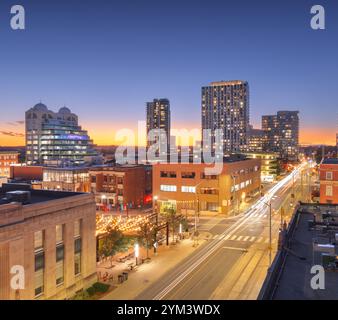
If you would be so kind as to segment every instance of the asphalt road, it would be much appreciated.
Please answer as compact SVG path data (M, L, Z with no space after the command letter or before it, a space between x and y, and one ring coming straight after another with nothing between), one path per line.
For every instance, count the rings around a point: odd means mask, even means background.
M202 299L255 299L264 280L269 263L269 250L270 246L269 231L269 201L272 205L272 258L277 246L278 237L281 218L279 210L282 206L292 212L292 205L291 193L301 194L300 175L295 171L295 180L291 175L286 177L267 192L264 197L251 206L244 214L235 218L227 219L215 217L200 223L199 230L206 232L210 240L199 247L179 265L168 272L156 282L141 293L136 299L143 299L147 300L156 299L176 299L180 300L189 299L193 300ZM303 188L304 195L308 188Z

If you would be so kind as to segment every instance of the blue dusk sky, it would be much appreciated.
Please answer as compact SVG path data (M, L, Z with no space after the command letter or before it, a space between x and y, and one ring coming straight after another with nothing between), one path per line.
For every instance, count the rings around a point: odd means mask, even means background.
M79 115L80 124L87 129L97 144L113 144L116 130L123 128L135 128L138 120L145 120L145 103L155 98L166 97L171 101L172 123L173 128L200 128L200 106L201 87L213 81L239 79L248 81L250 86L250 122L256 127L260 127L261 115L275 113L279 110L299 110L301 121L301 143L334 143L338 125L338 1L319 1L297 0L269 1L185 0L177 1L129 0L117 1L109 0L0 0L0 145L23 144L24 112L40 100L54 111L65 105ZM26 9L26 31L13 31L10 27L10 7L20 2ZM310 8L316 4L324 5L326 13L326 30L312 30L310 26Z

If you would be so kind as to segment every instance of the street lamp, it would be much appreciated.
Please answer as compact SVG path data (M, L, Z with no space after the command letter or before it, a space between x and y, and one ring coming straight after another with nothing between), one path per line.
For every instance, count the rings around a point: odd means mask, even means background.
M233 186L234 198L236 198L237 204L237 214L239 214L239 201L238 196L236 192L237 191L236 188L236 177L235 175L231 175L231 177L233 180ZM236 215L235 208L234 209L234 215ZM235 204L234 205L235 207Z
M136 261L136 265L138 265L139 250L139 245L137 242L134 247L134 252Z
M241 196L242 200L243 201L244 201L246 197L246 193L244 191Z
M154 209L156 216L156 225L158 222L158 211L157 204L158 196L154 196L153 199L155 201L154 204Z
M106 200L106 195L101 195L101 206L102 204L101 210L104 210L104 207L103 207L105 203L104 202L105 198Z
M156 227L154 237L154 254L157 254L157 237L158 221L158 211L157 204L158 196L155 195L153 198L154 201L155 199L154 207L156 223Z
M196 203L197 207L196 205L195 216L195 234L197 231L197 214L199 217L199 212L200 208L199 206L199 202L197 190L198 186L204 182L203 181L199 182L195 187L194 186L195 190Z

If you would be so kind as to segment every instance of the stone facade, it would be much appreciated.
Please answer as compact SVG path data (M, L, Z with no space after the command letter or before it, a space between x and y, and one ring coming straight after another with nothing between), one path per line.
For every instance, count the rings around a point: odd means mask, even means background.
M90 286L96 281L96 249L95 232L96 228L94 195L89 194L74 194L74 195L23 205L19 203L0 204L0 300L13 299L66 299L72 297L77 291ZM43 292L37 296L35 292L35 257L34 234L40 231L44 231L44 269ZM56 286L56 225L63 225L64 265L64 282ZM81 272L75 276L74 267L74 225L76 221L81 221ZM24 266L24 289L13 289L10 283L13 278L11 272L12 266ZM38 193L38 197L55 194L57 192L41 191L32 191L32 193Z

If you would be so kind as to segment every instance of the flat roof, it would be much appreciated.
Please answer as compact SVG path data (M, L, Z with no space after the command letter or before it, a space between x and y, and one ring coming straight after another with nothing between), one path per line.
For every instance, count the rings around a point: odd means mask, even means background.
M330 158L326 159L322 159L324 160L320 163L323 164L334 164L338 165L338 158Z
M300 207L298 224L291 239L291 247L286 257L283 269L279 278L274 284L276 288L272 297L273 300L311 300L338 299L338 272L325 270L325 290L313 290L311 287L311 280L314 275L311 272L312 265L321 265L321 252L313 252L313 241L315 240L321 244L332 244L328 236L315 228L309 228L309 220L313 221L316 215L316 222L321 215L330 213L333 216L338 215L338 206L320 205L314 205L308 206L304 204ZM338 254L337 250L338 246L336 244L335 249L335 254ZM336 231L338 234L338 226Z
M91 168L87 167L51 167L46 166L42 167L44 169L42 170L47 170L64 171L83 171L87 170L87 171Z
M20 152L16 151L0 151L0 154L20 154Z
M71 192L59 191L41 190L37 190L31 189L30 185L26 184L13 184L7 183L9 184L3 184L0 188L0 204L8 204L14 201L8 201L4 198L6 198L6 192L26 191L30 191L30 199L29 203L22 205L27 205L44 202L58 199L67 198L73 196L79 195L85 193Z

